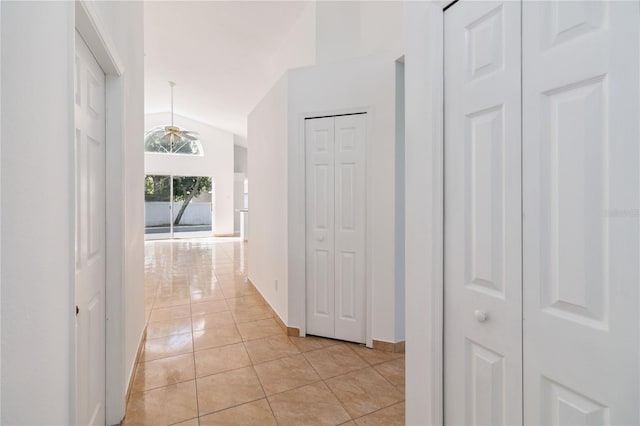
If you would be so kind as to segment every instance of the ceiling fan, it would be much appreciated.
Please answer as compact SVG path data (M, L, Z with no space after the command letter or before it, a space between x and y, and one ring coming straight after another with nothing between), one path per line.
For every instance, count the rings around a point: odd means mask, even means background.
M176 84L172 81L168 81L171 88L171 125L162 127L157 127L149 131L145 136L145 151L150 152L177 154L184 154L201 155L202 151L197 132L189 131L174 125L174 114L173 89Z
M185 138L191 140L197 140L198 133L182 129L174 125L174 114L173 89L177 83L169 80L169 84L171 88L171 126L164 126L165 133L165 137L169 137L172 144L176 142L175 139Z

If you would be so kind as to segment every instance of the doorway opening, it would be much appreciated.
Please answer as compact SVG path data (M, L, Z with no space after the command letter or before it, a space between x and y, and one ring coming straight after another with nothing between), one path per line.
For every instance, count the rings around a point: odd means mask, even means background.
M212 236L215 227L214 210L214 180L210 177L204 176L145 175L145 240L160 239L205 237Z

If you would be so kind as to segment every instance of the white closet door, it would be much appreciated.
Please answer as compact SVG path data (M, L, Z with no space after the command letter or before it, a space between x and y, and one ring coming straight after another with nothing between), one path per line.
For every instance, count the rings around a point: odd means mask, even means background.
M455 425L509 425L522 423L521 280L521 119L520 100L521 74L520 37L520 4L516 2L462 2L453 5L445 13L444 77L445 81L445 232L445 343L445 423Z
M366 214L365 209L366 199L365 164L365 115L350 115L335 118L335 322L335 338L361 343L365 343L365 303L366 299L365 280L365 236Z
M332 336L334 332L335 305L334 300L335 285L334 280L334 193L334 118L329 118L306 120L306 251L307 333L324 336Z
M76 183L75 191L76 211L76 303L79 310L76 317L76 329L77 417L77 424L103 425L105 421L105 303L106 257L105 205L106 189L105 166L106 158L105 143L106 137L105 114L105 75L80 35L76 32L75 113L76 135L75 139Z
M559 425L640 424L639 411L639 249L638 200L640 175L639 88L640 73L639 58L640 12L638 2L561 2L525 2L523 12L523 71L524 266L524 343L525 423Z

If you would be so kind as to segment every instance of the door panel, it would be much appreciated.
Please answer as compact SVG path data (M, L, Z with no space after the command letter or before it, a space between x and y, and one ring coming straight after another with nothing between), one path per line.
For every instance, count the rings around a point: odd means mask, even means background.
M445 12L445 242L445 423L450 424L483 425L518 424L522 422L521 282L521 155L520 92L521 81L520 52L520 4L515 2L458 2Z
M639 295L638 288L639 230L638 221L640 168L639 159L639 56L639 2L593 2L525 2L523 12L523 120L524 292L524 411L526 424L582 425L603 424L640 424L638 402L640 398L638 353Z
M76 301L79 311L76 317L77 407L77 424L105 424L105 273L105 192L105 76L80 35L76 33L76 77L75 110L76 136L75 146L76 166Z
M335 285L336 297L335 338L361 343L365 343L365 302L366 298L365 279L365 229L366 221L365 210L366 200L365 163L365 115L350 115L335 117L335 185L336 189L335 200L335 250L336 264Z
M334 253L334 126L333 117L306 121L306 215L306 231L307 251L306 255L307 315L307 333L325 336L332 336L334 331L334 318L335 314L334 299L335 288L334 279L335 262Z
M306 120L306 148L307 228L306 232L307 248L307 333L361 343L365 343L366 311L365 264L366 200L365 163L365 121L364 114Z

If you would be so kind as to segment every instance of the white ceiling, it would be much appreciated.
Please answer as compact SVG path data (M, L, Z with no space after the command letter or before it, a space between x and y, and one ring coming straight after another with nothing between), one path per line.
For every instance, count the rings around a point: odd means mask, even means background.
M274 82L274 77L270 75L270 59L302 12L309 5L308 1L264 1L145 1L145 113L166 112L170 110L170 93L168 81L175 81L174 98L175 113L246 137L246 117Z

